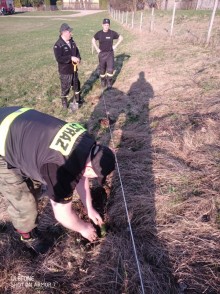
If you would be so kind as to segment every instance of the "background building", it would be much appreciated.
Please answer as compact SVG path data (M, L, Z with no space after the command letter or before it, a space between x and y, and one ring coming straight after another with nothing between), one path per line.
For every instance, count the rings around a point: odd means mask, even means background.
M95 9L99 9L100 7L100 1L98 0L63 0L62 2L63 9Z

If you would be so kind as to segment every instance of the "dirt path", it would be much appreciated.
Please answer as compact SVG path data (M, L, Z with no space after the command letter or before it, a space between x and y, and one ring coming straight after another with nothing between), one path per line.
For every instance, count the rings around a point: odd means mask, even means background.
M31 18L64 18L81 17L83 16L90 15L103 12L105 10L76 10L77 13L71 13L73 11L69 11L70 13L71 14L65 15L66 14L56 15L50 15L48 11L48 15L35 15L37 16L31 15L24 15L25 11L19 10L21 11L17 10L16 9L16 13L13 15L3 16L6 17L14 17ZM47 12L43 13L46 14L46 13ZM65 11L67 11L66 9Z

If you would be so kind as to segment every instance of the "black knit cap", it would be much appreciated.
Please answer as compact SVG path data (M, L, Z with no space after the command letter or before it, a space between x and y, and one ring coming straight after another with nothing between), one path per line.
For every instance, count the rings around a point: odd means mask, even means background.
M60 28L60 33L64 32L62 31L67 31L71 32L73 30L67 23L63 23Z
M100 145L96 145L92 148L91 153L91 161L93 170L94 170L98 177L98 180L99 184L103 185L105 183L107 175L111 173L115 168L115 158L114 154L111 149L105 146ZM98 152L97 150L98 148Z
M110 19L106 18L104 19L103 20L103 24L109 24L110 26Z

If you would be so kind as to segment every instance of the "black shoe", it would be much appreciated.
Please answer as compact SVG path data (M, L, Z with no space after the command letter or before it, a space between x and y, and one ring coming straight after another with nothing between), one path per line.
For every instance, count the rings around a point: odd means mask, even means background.
M112 79L111 78L107 78L107 89L111 89L112 87Z
M34 251L34 253L39 254L44 254L53 246L53 242L49 242L51 241L44 239L42 240L38 239L37 239L32 242L27 242L26 245L29 249Z
M106 78L101 78L101 87L104 88L106 87L106 81L107 83Z
M18 233L20 237L20 240L25 244L28 249L33 250L35 254L43 254L47 252L52 245L48 240L44 239L42 235L37 228L35 228L30 232L26 233L20 232L17 230L16 229L16 233Z
M82 105L83 105L84 101L83 99L79 99L81 100L77 101L79 109Z
M40 237L40 233L37 228L35 228L31 231L26 233L15 229L15 231L19 236L21 241L26 242L33 240L34 240Z
M65 109L65 111L68 107L67 98L61 98L61 101L63 109Z

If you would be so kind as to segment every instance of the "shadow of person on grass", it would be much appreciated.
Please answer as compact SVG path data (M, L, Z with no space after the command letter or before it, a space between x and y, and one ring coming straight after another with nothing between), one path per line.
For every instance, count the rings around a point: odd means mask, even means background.
M149 105L154 96L154 89L146 79L145 74L142 70L135 82L131 86L126 94L114 87L103 92L92 114L88 123L89 132L99 139L101 144L108 145L115 150L117 157L117 168L107 186L107 202L104 210L104 219L106 224L107 234L97 247L97 256L90 264L88 268L88 275L83 278L81 292L87 293L91 288L96 293L141 293L141 279L143 284L143 288L151 293L164 294L176 293L175 283L171 273L171 268L167 250L164 244L157 236L155 200L155 185L153 165L152 135L150 126ZM94 204L96 207L96 196L94 190ZM139 275L138 264L140 268L141 276Z
M130 57L130 55L123 53L118 55L115 58L115 69L113 77L113 81L112 84L114 84L117 79L117 78L120 73L125 61L129 61L128 60Z

